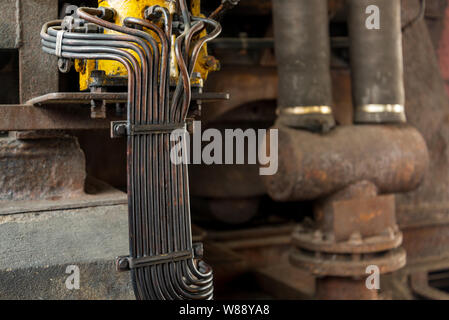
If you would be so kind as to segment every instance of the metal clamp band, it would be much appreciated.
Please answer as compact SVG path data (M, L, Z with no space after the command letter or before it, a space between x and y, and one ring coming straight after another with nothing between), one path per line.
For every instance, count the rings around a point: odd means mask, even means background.
M136 258L130 257L118 257L116 260L116 267L118 271L127 271L133 269L145 267L166 263L179 261L184 260L193 259L194 255L191 249L190 250L182 251L153 256L149 256Z
M367 105L362 105L357 107L357 110L361 112L372 113L404 113L405 109L403 105L399 104L365 104Z
M180 129L186 129L186 127L185 123L175 123L173 124L160 124L138 125L131 125L130 127L129 134L132 135L151 134L166 133L170 133L175 130Z
M62 30L57 32L56 43L55 52L56 56L61 57L62 55L62 42L64 37L65 31Z
M332 114L332 108L328 106L295 106L297 107L278 108L277 113L279 115L299 115L318 114L326 114L324 115Z
M112 121L111 124L111 137L114 138L122 137L128 135L142 135L157 134L172 133L174 130L181 129L187 130L185 123L160 124L135 125L131 125L126 122L128 121Z

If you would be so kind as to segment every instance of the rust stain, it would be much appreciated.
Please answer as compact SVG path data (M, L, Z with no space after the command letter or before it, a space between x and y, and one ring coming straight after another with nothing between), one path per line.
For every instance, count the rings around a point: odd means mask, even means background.
M367 223L368 222L382 215L382 210L374 210L376 211L371 211L367 213L364 213L360 214L360 221Z

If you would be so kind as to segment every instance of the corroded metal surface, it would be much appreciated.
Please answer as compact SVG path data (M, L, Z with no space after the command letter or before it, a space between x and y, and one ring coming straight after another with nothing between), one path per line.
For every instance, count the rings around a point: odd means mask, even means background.
M376 265L382 274L398 270L406 264L406 254L404 249L400 247L402 240L402 234L396 225L394 205L394 196L378 196L376 187L371 183L362 181L343 189L328 197L322 199L315 205L315 223L310 223L306 220L293 234L293 243L294 248L290 256L292 264L317 276L355 277L364 275L368 266ZM341 287L344 288L348 279L341 278ZM317 285L319 295L320 281Z
M416 129L406 125L360 126L355 125L339 126L325 134L317 134L288 128L280 118L273 128L279 129L279 169L277 175L264 177L269 196L278 201L293 201L318 200L315 204L315 223L310 226L304 225L293 234L294 248L290 255L291 264L324 278L317 280L317 298L378 298L377 291L368 291L360 277L364 276L368 265L377 265L381 274L390 273L403 267L406 262L406 251L401 247L402 235L396 223L394 193L414 190L420 185L427 170L429 159L426 142ZM368 113L381 104L391 113L403 108L403 93L402 54L400 46L400 30L399 1L378 0L374 3L383 7L392 6L383 22L394 28L394 32L364 34L357 26L362 23L363 9L370 4L360 1L349 1L349 14L352 74L358 85L352 88L354 105L358 107L363 103L363 112ZM281 37L292 29L287 27L276 40L276 47L298 57L308 52L307 36L291 37L299 41L292 44ZM278 102L298 94L297 90L280 90ZM323 106L321 99L331 95L323 93L311 99L310 106ZM383 50L371 50L385 41L392 43L390 55ZM284 73L290 72L288 59L278 59L279 68ZM275 23L287 19L294 20L294 15L275 16ZM366 117L363 122L378 122L375 117ZM295 61L315 61L316 56ZM390 116L380 122L394 122ZM384 79L376 78L384 71ZM315 72L306 81L317 76ZM402 113L401 121L406 120ZM350 105L343 99L345 106ZM322 33L320 38L327 38ZM381 63L385 58L388 63ZM368 46L366 41L372 41ZM326 64L323 60L320 65Z
M325 135L321 135L302 131L298 131L279 126L279 169L276 175L264 177L269 195L276 200L287 201L312 200L335 192L353 183L364 180L370 181L375 184L380 192L388 193L412 190L420 184L427 169L428 161L427 147L419 132L409 126L366 126L342 126Z
M1 6L2 4L2 9L0 12L0 34L2 35L0 38L0 48L5 49L18 48L20 44L20 30L21 28L19 19L20 17L20 0L3 0Z
M277 95L277 82L278 80L276 68L270 67L251 67L245 66L239 67L233 66L231 67L224 67L220 72L211 74L206 85L206 90L216 92L229 92L231 99L228 101L222 101L212 104L203 110L202 117L202 121L208 122L217 119L229 111L245 104L257 101L275 100Z
M434 48L425 21L418 21L404 32L404 46L406 109L409 123L415 126L422 134L428 146L430 158L430 169L421 186L415 191L397 196L397 210L398 221L404 235L404 247L407 251L408 257L408 264L403 272L397 274L398 279L402 276L409 280L417 272L426 273L448 268L447 259L449 255L448 247L449 205L449 155L447 151L449 143L449 125L448 121L449 113L449 101L446 91L446 87L440 74L440 66L434 52ZM413 296L422 295L430 297L436 297L429 288L427 282L420 281L404 282L402 287ZM403 16L408 19L415 16L419 10L419 3L415 0L409 0L403 8L404 12ZM438 43L438 31L431 29L434 39L434 43ZM438 23L438 16L433 15L433 26ZM438 13L442 16L443 12L439 9ZM442 76L446 76L445 67ZM432 13L432 5L428 13Z
M349 239L356 233L361 237L370 237L385 233L387 234L392 233L394 229L397 229L395 214L395 199L394 195L377 195L378 191L375 185L366 181L362 181L341 190L330 196L318 201L315 207L315 219L320 229L326 234L332 234L334 241L345 241Z
M63 137L51 139L23 140L8 138L0 138L0 174L2 178L0 182L0 200L27 200L67 198L77 196L83 193L85 176L85 162L84 155L76 139L72 137Z
M107 103L126 103L129 95L125 92L58 92L56 93L51 93L31 99L26 103L27 105L40 106L45 106L57 104L90 104L91 100L101 100ZM228 100L230 99L230 95L226 93L217 93L209 92L207 93L192 93L192 100L200 100L205 103L211 101Z
M403 239L402 234L398 229L382 234L363 238L361 237L354 237L345 241L336 242L331 239L326 238L322 233L316 229L309 229L301 228L298 232L294 233L292 239L292 244L310 251L319 252L339 254L349 253L359 254L377 252L383 251L398 247L401 245Z
M19 50L20 60L20 102L22 103L34 97L50 92L58 91L58 87L59 75L53 71L57 69L57 59L48 55L42 54L40 48L40 39L39 34L43 22L58 18L58 0L40 0L38 1L20 1L21 5L21 45Z
M90 109L77 106L63 105L55 105L44 108L35 107L31 105L0 105L0 130L7 131L45 130L52 130L57 129L61 130L80 129L106 129L110 128L110 121L122 118L108 114L109 119L90 119Z
M317 289L316 296L318 299L329 300L375 300L379 298L377 290L371 290L367 289L364 282L348 278L330 277L325 277L323 278L318 278L316 283Z
M421 20L404 32L404 50L406 102L406 110L409 123L417 128L425 140L429 150L430 162L429 171L421 186L415 191L398 196L398 218L400 222L407 215L409 220L412 216L416 219L424 218L426 207L435 206L441 213L445 203L449 203L449 155L446 151L449 144L448 134L449 130L449 101L446 94L444 82L441 77L438 64L425 22ZM414 17L419 9L418 1L409 0L404 8L407 17ZM443 211L447 213L448 209Z
M125 204L127 203L127 194L91 177L86 178L84 192L80 192L76 194L67 194L64 189L59 192L64 192L63 196L57 198L53 198L41 200L29 200L27 199L18 201L14 200L10 201L6 200L0 202L0 216L5 216L32 212L32 213L48 211L57 211L73 209L87 208Z
M58 87L58 75L53 72L56 67L56 59L42 54L39 49L40 44L39 37L39 33L42 22L57 18L58 0L23 1L19 0L7 0L1 2L2 9L0 15L0 48L14 48L19 50L19 72L20 102L22 103L35 96L43 94L47 92L57 91Z
M290 260L292 264L300 268L305 269L315 275L345 277L354 277L366 275L367 266L374 265L379 267L380 273L389 273L397 270L405 266L406 262L406 251L402 248L398 248L393 250L372 254L364 254L356 259L351 255L319 254L296 250L291 253Z

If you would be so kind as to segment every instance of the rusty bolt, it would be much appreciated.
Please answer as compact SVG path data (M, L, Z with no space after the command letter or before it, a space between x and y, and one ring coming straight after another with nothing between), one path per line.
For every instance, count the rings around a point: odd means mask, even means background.
M119 124L114 127L114 131L117 136L125 136L127 132L127 128L126 124Z
M117 258L117 270L120 271L125 271L129 270L129 262L127 258L125 257L121 258Z
M206 68L206 69L211 70L218 70L220 66L219 61L213 56L206 56L204 59L204 64Z
M152 5L154 6L146 7L144 11L144 15L145 19L152 18L160 18L162 15L162 13L155 10L157 8L161 6L156 5Z

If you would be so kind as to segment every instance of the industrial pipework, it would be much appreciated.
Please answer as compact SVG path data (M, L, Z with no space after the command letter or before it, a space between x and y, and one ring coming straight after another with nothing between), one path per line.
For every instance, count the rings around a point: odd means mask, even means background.
M117 137L126 136L128 145L128 193L130 256L117 258L118 270L131 270L132 280L137 299L213 299L213 277L211 268L201 259L202 249L201 244L193 245L192 238L187 169L187 164L174 165L170 160L170 152L179 141L170 141L172 131L178 129L186 135L186 120L192 96L192 78L198 59L207 42L217 37L221 31L220 24L211 19L192 14L183 0L177 1L136 1L131 16L125 16L119 1L108 1L109 7L89 8L78 8L63 20L49 22L43 26L41 34L43 50L60 58L60 67L70 65L73 59L84 65L93 61L97 71L104 71L107 76L126 76L128 94L127 107L127 120L112 123L112 136Z
M317 277L317 299L378 299L378 290L368 290L365 283L368 266L377 266L379 274L394 272L406 264L406 252L402 247L402 234L397 225L395 213L395 193L411 191L419 186L427 169L429 158L426 143L417 130L402 123L406 121L404 109L404 90L400 16L400 0L348 0L347 5L353 97L356 125L332 127L331 91L326 0L313 1L303 0L295 1L279 0L274 2L275 39L279 76L279 116L274 128L279 129L279 169L277 175L264 177L269 196L278 201L294 201L315 200L314 221L304 223L293 235L293 249L289 258L292 264L309 272ZM380 28L368 29L366 25L366 8L371 4L381 11Z

